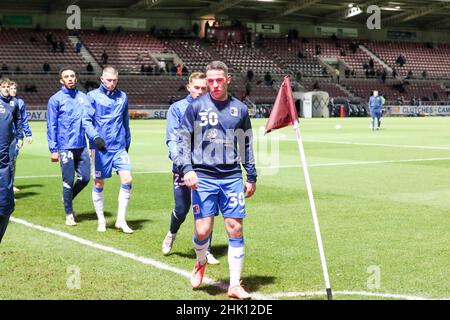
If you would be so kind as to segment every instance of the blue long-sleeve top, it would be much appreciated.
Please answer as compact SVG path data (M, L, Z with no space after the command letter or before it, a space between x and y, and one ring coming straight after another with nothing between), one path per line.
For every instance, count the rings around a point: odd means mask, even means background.
M369 108L373 110L381 110L383 103L381 97L382 96L371 96L369 99Z
M9 96L5 97L0 94L0 104L3 108L4 111L12 116L12 122L11 135L12 139L22 140L23 138L22 122L22 118L19 105L19 101L14 97ZM19 130L16 129L19 128Z
M20 112L22 121L22 128L24 133L26 137L28 137L32 136L32 133L29 124L28 118L28 114L26 109L26 105L23 99L19 98L16 98L18 102Z
M16 137L18 139L23 139L23 133L21 129L22 125L21 122L22 122L17 100L13 97L5 97L0 94L0 168L4 168L8 166L9 160L9 149L10 145ZM19 131L14 130L19 127Z
M248 182L256 182L257 176L253 151L253 133L247 106L234 97L230 97L225 101L214 101L209 94L204 94L192 102L187 108L182 121L182 125L178 133L180 141L178 148L178 156L183 174L193 170L201 177L220 179L242 177L241 163L245 169Z
M68 89L62 86L60 90L53 95L48 101L47 114L47 139L50 152L54 153L60 150L77 149L86 147L86 142L85 131L82 125L82 119L86 109L90 106L88 97L82 92L76 89Z
M180 142L178 138L178 131L181 126L183 117L188 106L194 100L190 94L187 97L183 99L172 104L169 108L166 119L166 143L169 148L169 157L173 162L173 172L177 172L177 161L178 151L177 146Z
M129 125L128 98L125 92L118 89L109 92L101 83L100 87L89 92L88 95L91 104L83 118L83 126L85 127L87 136L90 140L91 147L96 147L92 142L95 138L100 137L105 141L106 149L110 151L115 151L129 148L131 141L131 134Z

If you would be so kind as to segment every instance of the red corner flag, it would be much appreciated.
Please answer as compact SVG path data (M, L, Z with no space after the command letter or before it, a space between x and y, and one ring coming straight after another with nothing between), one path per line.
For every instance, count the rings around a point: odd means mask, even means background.
M298 117L295 106L292 93L291 84L288 76L285 76L284 80L280 88L275 102L273 107L268 121L265 128L265 133L268 133L272 131L286 126L291 125L296 121L298 121Z

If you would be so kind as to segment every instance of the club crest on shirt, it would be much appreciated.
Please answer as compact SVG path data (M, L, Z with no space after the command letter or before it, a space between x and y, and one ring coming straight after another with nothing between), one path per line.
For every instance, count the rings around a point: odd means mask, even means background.
M84 103L84 99L81 97L79 97L78 100L80 104L83 104Z
M116 99L117 104L122 104L123 100L123 99L119 97L119 98Z
M231 116L238 117L238 108L234 107L232 107L231 106L230 111Z
M14 107L15 103L12 99L9 103L10 105L10 106Z
M208 130L207 137L210 141L212 141L216 139L218 135L218 133L217 129L210 129L212 130Z

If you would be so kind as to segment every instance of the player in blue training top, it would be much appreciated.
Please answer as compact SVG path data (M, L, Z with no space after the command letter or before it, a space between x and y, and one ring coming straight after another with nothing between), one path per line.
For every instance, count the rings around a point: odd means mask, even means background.
M10 94L12 97L16 97L19 107L21 115L23 131L25 135L27 144L31 144L33 139L32 138L32 133L29 124L28 120L28 116L25 103L23 99L17 97L17 89L18 85L16 81L11 81L10 86ZM13 159L13 176L15 175L16 167L16 161L19 154L19 150L23 145L23 141L18 141L12 144L11 152L13 156L12 161ZM18 188L14 187L14 192L20 191Z
M372 92L374 93L373 94L369 99L369 107L371 118L372 118L371 123L371 130L375 130L375 117L377 120L377 127L376 129L378 130L380 129L381 121L382 110L383 102L383 98L379 95L377 90L376 90Z
M168 255L171 250L178 231L181 225L185 220L191 205L191 192L184 182L183 176L176 164L177 159L177 132L181 125L182 119L187 107L194 99L207 92L206 75L200 72L193 72L189 78L189 83L185 86L189 93L186 98L176 102L171 105L167 113L166 132L166 143L169 148L169 157L174 163L172 168L173 176L173 187L175 206L171 214L170 228L165 237L162 244L162 251L164 255ZM221 263L211 254L211 242L207 254L207 260L209 264L217 264Z
M129 125L128 100L127 94L117 88L118 80L118 71L110 66L106 66L103 70L100 87L87 93L92 104L82 121L89 139L94 142L95 147L93 154L95 172L94 176L95 180L92 195L93 202L98 219L98 226L97 231L102 232L106 232L106 220L104 216L104 179L111 177L113 168L119 174L121 182L118 201L118 209L115 227L122 230L125 233L133 233L133 230L126 224L126 211L131 194L132 185L131 166L128 151L131 141L131 137Z
M20 112L18 105L17 100L9 95L10 81L6 78L1 78L0 81L0 243L4 235L10 218L10 217L14 210L13 173L12 163L10 160L10 147L15 139L21 140L23 137Z
M88 107L90 106L88 97L82 92L76 89L77 80L75 71L70 67L60 69L60 82L62 85L61 89L52 96L48 102L47 115L47 141L51 153L51 162L60 162L62 174L63 186L63 199L66 216L66 225L72 226L76 226L75 215L73 208L73 200L84 188L88 183L90 179L90 160L86 144L85 130L82 126L82 118ZM74 181L75 173L78 178Z
M186 185L192 189L192 199L195 224L195 231L193 240L197 261L191 276L191 283L194 288L198 288L202 282L207 262L206 252L209 245L209 237L213 228L214 217L220 210L224 218L224 222L229 239L228 258L230 276L229 297L240 299L248 299L252 296L241 286L240 279L244 261L244 248L243 219L245 215L245 197L251 197L256 189L256 180L257 176L254 160L252 142L252 129L247 107L241 102L228 94L228 86L231 80L227 67L223 62L215 61L207 66L206 76L209 93L201 96L192 102L186 110L179 133L181 141L178 152L184 178ZM247 177L244 188L242 177L241 162L246 171Z

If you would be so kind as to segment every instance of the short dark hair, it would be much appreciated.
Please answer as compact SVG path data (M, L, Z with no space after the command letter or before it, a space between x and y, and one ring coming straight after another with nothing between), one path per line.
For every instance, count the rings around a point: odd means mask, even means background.
M224 71L225 75L228 75L228 68L226 64L224 62L220 61L212 61L206 68L206 72L210 70L220 70Z
M76 73L75 68L69 67L70 66L65 66L63 67L59 70L59 74L62 79L62 73L69 70L74 72L76 76Z

